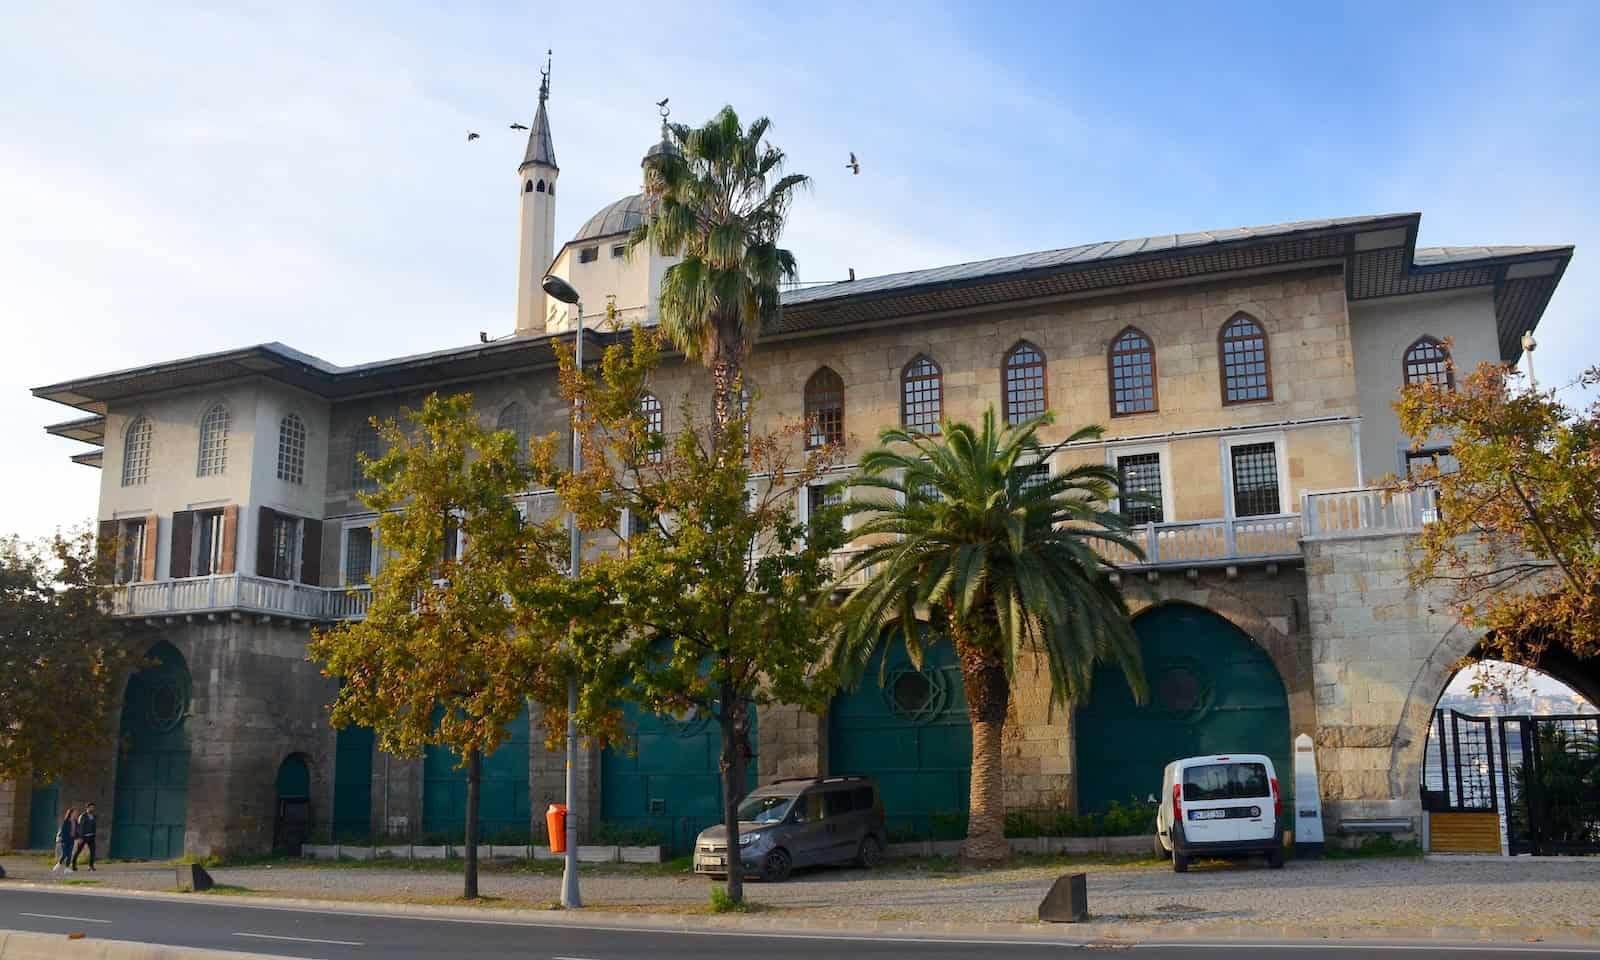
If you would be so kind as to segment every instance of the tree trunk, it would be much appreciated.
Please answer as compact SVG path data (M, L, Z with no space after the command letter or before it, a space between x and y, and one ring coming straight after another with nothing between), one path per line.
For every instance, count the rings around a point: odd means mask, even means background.
M722 744L721 770L724 792L724 824L727 837L727 894L734 903L743 902L743 877L739 843L738 805L741 799L746 773L745 745L740 712L741 702L730 685L724 684L722 688L720 725Z
M467 755L467 785L465 838L464 899L472 900L478 898L478 865L477 854L479 823L479 809L481 774L481 753L473 748Z
M1002 735L1009 702L1009 681L1002 656L997 649L995 631L954 629L956 650L960 661L972 732L972 758L969 800L969 819L967 836L960 849L960 857L966 861L990 863L1006 860L1011 853L1004 832L1005 809Z

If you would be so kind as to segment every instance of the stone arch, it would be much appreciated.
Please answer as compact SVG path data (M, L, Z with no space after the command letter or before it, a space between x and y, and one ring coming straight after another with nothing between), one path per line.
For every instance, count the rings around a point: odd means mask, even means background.
M191 749L192 678L183 654L169 642L161 641L145 654L151 665L133 674L127 681L121 707L119 759L116 766L110 856L126 859L168 859L184 853Z

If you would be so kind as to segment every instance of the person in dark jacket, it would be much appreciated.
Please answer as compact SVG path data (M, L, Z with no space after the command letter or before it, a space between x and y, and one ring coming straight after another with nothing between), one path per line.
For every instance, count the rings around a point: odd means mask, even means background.
M52 873L67 869L74 851L76 836L76 807L68 806L59 825L56 840L58 858L52 869Z
M77 823L77 846L72 858L70 870L75 871L79 855L86 849L88 853L88 869L95 873L96 838L95 802L88 802Z

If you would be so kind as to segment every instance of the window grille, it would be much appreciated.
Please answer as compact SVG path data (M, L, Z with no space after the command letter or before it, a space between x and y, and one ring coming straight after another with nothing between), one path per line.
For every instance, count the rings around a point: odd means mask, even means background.
M515 436L519 459L526 459L529 453L529 444L531 427L526 408L519 402L512 402L504 407L498 416L496 430L511 432Z
M121 482L122 487L147 484L149 476L152 436L152 425L149 418L141 415L130 424L126 430Z
M376 428L369 424L358 428L353 439L351 463L351 484L353 489L359 492L371 492L377 489L377 483L366 475L364 459L368 462L381 458L381 439Z
M1449 362L1449 353L1442 343L1430 337L1423 337L1406 350L1404 357L1404 381L1406 385L1422 382L1430 382L1439 387L1448 389L1453 386L1453 378Z
M1278 514L1281 510L1281 502L1276 444L1267 443L1237 445L1231 448L1234 512L1236 517L1246 517Z
M647 392L640 399L639 408L644 420L645 430L654 443L662 436L664 424L663 420L664 414L662 404L653 393ZM657 463L663 461L665 450L658 448L654 448L647 451L645 458L646 462Z
M598 247L587 247L580 249L579 260L580 263L588 263L595 262L598 258Z
M1042 484L1050 479L1050 471L1049 464L1044 462L1016 466L1015 472L1020 478L1019 493L1025 493Z
M1047 404L1046 361L1041 351L1031 343L1021 341L1007 354L1004 364L1004 406L1007 423L1015 425L1043 414Z
M1264 329L1248 315L1239 314L1227 323L1221 331L1220 349L1223 385L1223 403L1230 404L1271 399L1271 389L1267 341Z
M942 372L936 364L926 357L919 356L906 367L902 375L902 425L909 430L915 430L930 435L939 435L942 415Z
M1120 514L1132 524L1164 523L1164 506L1162 502L1161 456L1156 453L1122 456L1117 458Z
M354 527L347 530L345 566L345 583L351 585L367 584L370 580L372 572L372 550L373 544L372 527Z
M306 451L307 433L303 420L296 413L289 413L280 422L277 468L278 479L297 484L303 484Z
M844 405L844 385L839 375L828 367L822 367L811 376L804 387L804 410L809 425L806 446L812 449L843 442Z
M1158 409L1156 389L1156 371L1153 345L1147 336L1137 329L1129 328L1121 333L1114 341L1109 354L1111 389L1111 414L1115 416L1152 412Z
M231 418L226 407L219 403L211 407L202 418L200 430L197 476L221 475L226 471L227 444Z

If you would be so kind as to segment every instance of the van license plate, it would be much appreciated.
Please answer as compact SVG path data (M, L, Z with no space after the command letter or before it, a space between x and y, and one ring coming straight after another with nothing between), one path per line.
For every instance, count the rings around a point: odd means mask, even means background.
M1228 811L1224 809L1212 809L1210 810L1193 810L1189 811L1189 817L1192 821L1226 819L1228 816Z
M721 867L725 866L725 859L723 856L711 855L704 855L702 858L702 865L708 867Z

